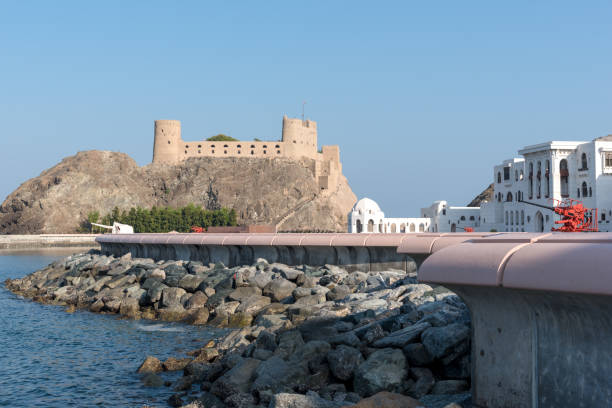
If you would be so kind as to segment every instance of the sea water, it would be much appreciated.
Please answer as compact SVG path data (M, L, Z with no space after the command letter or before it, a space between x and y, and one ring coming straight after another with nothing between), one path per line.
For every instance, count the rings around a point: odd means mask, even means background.
M67 314L61 306L43 305L13 294L4 287L4 279L22 277L58 259L75 252L75 250L14 251L0 250L0 335L0 407L139 407L144 406L165 407L168 397L173 393L170 387L146 388L136 370L146 357L151 355L163 360L168 357L185 357L185 352L200 347L206 342L223 334L220 330L192 326L176 323L164 323L142 320L121 320L115 315L104 315L83 311ZM160 374L164 380L176 380L183 372Z

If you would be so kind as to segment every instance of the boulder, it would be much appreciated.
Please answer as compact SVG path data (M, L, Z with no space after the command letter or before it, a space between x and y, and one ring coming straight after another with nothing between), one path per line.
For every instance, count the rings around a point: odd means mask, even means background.
M219 356L219 352L216 348L210 347L207 347L200 349L197 355L194 359L193 362L199 363L202 362L209 362Z
M277 347L276 340L276 336L275 334L265 330L262 330L259 334L255 342L255 347L259 349L263 349L271 351L275 351Z
M273 279L274 274L270 272L259 270L249 276L247 280L248 284L262 289Z
M173 357L169 357L169 358L165 360L162 364L164 371L176 371L183 370L192 360L193 359L187 358L178 359Z
M166 274L164 270L157 268L153 269L151 269L146 271L144 277L147 279L151 278L158 279L162 281L166 278Z
M373 347L381 348L392 347L396 347L400 348L408 344L413 342L419 338L422 332L430 327L430 323L419 323L400 330L395 331L380 339L372 343Z
M295 281L301 275L304 273L300 271L283 264L278 264L276 263L271 265L272 272L280 273L282 277L286 279L291 281Z
M125 275L121 276L121 275L116 276L112 279L106 283L106 286L112 289L119 287L121 287L126 286L135 282L136 281L136 277L135 275L129 274L130 275Z
M410 375L415 379L415 384L413 389L413 393L416 398L419 398L427 394L432 388L436 382L431 370L425 368L411 367L410 370Z
M256 378L252 385L251 390L253 392L261 393L265 391L270 391L274 393L292 391L292 385L294 378L300 375L305 376L309 374L303 371L301 372L278 356L272 356L257 367L256 374Z
M431 327L425 330L421 335L422 343L431 356L435 358L440 358L452 352L453 348L469 337L470 333L470 328L460 323L456 323L443 327Z
M195 377L191 376L183 376L176 381L173 387L173 391L189 391L192 387L193 384L195 380Z
M164 371L160 360L152 356L148 356L141 365L138 369L137 372L142 374L147 373L158 373Z
M407 374L407 370L405 358L401 350L388 348L378 350L369 355L366 361L359 365L355 373L353 382L354 390L362 396L367 397L381 391L396 391L401 389L404 380Z
M161 303L163 307L167 308L171 308L179 306L182 308L181 297L187 293L184 289L176 287L167 287L162 290Z
M177 305L169 308L159 309L158 314L159 319L164 321L173 322L181 321L187 318L189 314L181 305Z
M184 402L179 394L174 394L169 397L167 402L170 407L177 408L183 406L183 402Z
M300 299L300 298L312 295L312 291L311 288L301 287L297 287L297 288L293 290L292 295L296 300Z
M275 355L276 355L284 359L286 359L293 355L294 352L305 344L302 337L300 332L297 330L291 330L280 333L278 346L275 351Z
M196 309L204 307L208 299L208 298L204 293L200 291L196 291L189 299L185 304L185 308L189 310L192 309Z
M327 359L332 374L341 381L346 381L352 378L354 372L357 368L364 360L362 354L358 349L344 345L340 345L335 349L327 352Z
M382 391L370 397L363 399L356 404L345 408L420 408L424 406L418 400L401 394Z
M227 302L219 304L214 310L215 314L224 314L229 316L235 312L237 308L240 304L240 302L236 301L229 301L231 302Z
M228 396L224 401L225 406L228 408L250 408L255 407L257 402L255 397L249 393L238 393Z
M384 337L384 332L380 324L375 324L369 328L363 336L362 340L367 344L370 344L375 341Z
M461 380L445 380L436 382L431 390L431 394L458 394L468 390L469 388L467 381Z
M192 309L186 319L186 323L194 325L204 325L208 322L209 316L209 312L207 308L201 307L202 308Z
M348 295L352 293L352 292L349 286L345 285L337 285L326 294L327 300L333 301L338 300L340 300L344 298Z
M200 285L205 279L204 277L195 275L191 275L187 274L180 279L177 286L189 292L194 292L198 289Z
M140 308L138 299L126 297L121 302L119 312L122 315L129 318L136 319L140 318Z
M263 295L270 297L274 302L280 302L284 300L292 295L292 291L296 288L296 284L287 280L283 278L279 278L271 281L263 289Z
M411 343L404 346L403 350L407 360L410 366L416 366L421 367L426 366L433 362L433 357L429 354L425 348L422 343Z
M253 321L253 317L251 314L244 312L236 312L230 315L229 314L228 325L229 328L241 328L250 326L251 322Z
M297 277L296 282L297 285L304 288L313 288L316 286L317 282L316 278L309 276L305 274L302 274Z
M211 389L211 393L222 399L224 399L233 394L244 392L248 392L255 378L256 369L262 361L250 358L246 358L224 374L215 381Z
M323 294L314 294L316 295L311 295L302 297L296 300L295 304L298 305L311 306L326 302L326 296Z
M160 281L155 280L151 285L150 289L148 289L147 294L148 298L151 303L155 303L159 301L161 298L163 290L168 287Z
M262 290L257 287L250 287L239 287L231 292L230 292L228 296L230 300L239 301L243 302L243 300L252 296L259 296L262 294Z
M270 297L258 295L253 295L249 297L242 299L241 304L236 308L236 312L240 312L247 313L251 315L256 315L263 309L271 303Z
M343 403L326 400L313 393L308 395L285 393L280 393L273 396L268 408L338 408L344 405Z

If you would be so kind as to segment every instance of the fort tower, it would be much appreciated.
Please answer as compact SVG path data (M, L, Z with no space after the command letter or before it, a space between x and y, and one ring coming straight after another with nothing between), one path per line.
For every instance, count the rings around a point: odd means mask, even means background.
M181 123L177 120L155 120L154 139L154 143L153 162L158 163L176 164L180 161L181 137Z

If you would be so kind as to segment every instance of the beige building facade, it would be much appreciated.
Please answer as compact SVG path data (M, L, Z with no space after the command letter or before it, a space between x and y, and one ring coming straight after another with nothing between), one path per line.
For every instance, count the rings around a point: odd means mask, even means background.
M324 146L318 152L317 131L317 122L293 118L289 118L285 115L283 119L281 141L201 141L189 142L182 140L180 120L155 120L153 163L177 164L192 157L215 157L224 158L229 157L266 159L281 158L286 158L298 160L305 158L313 160L313 172L321 190L333 190L337 186L342 170L339 155L339 149L338 145Z

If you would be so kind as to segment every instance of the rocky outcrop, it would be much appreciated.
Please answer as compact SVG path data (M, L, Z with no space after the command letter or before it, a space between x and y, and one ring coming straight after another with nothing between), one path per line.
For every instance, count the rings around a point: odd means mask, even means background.
M233 329L224 336L176 358L168 358L163 362L149 356L140 369L141 373L161 373L183 369L184 376L172 384L176 394L173 404L186 403L198 392L197 398L203 406L236 407L300 406L327 407L346 407L375 395L393 401L413 401L400 396L408 396L442 407L453 401L465 401L470 380L469 312L459 298L444 288L418 284L415 273L392 270L377 272L350 272L334 265L289 267L260 259L254 264L228 268L220 264L203 265L199 262L169 261L154 262L149 259L115 258L93 251L70 256L26 277L5 282L7 289L38 301L89 309L97 312L122 314L127 317L186 321Z
M103 214L110 213L114 207L121 208L163 206L179 207L192 203L206 207L213 202L237 211L239 224L278 224L279 230L293 231L300 230L346 231L346 217L356 199L345 178L341 175L338 187L334 191L320 190L314 176L314 162L310 160L229 158L193 158L176 165L151 164L140 168L127 154L105 151L85 151L64 159L57 165L45 171L38 177L28 180L6 198L0 209L0 234L72 233L76 231L89 212L96 210Z
M493 198L494 190L494 184L492 183L469 203L467 207L478 207L480 206L482 202L486 201L491 202Z

